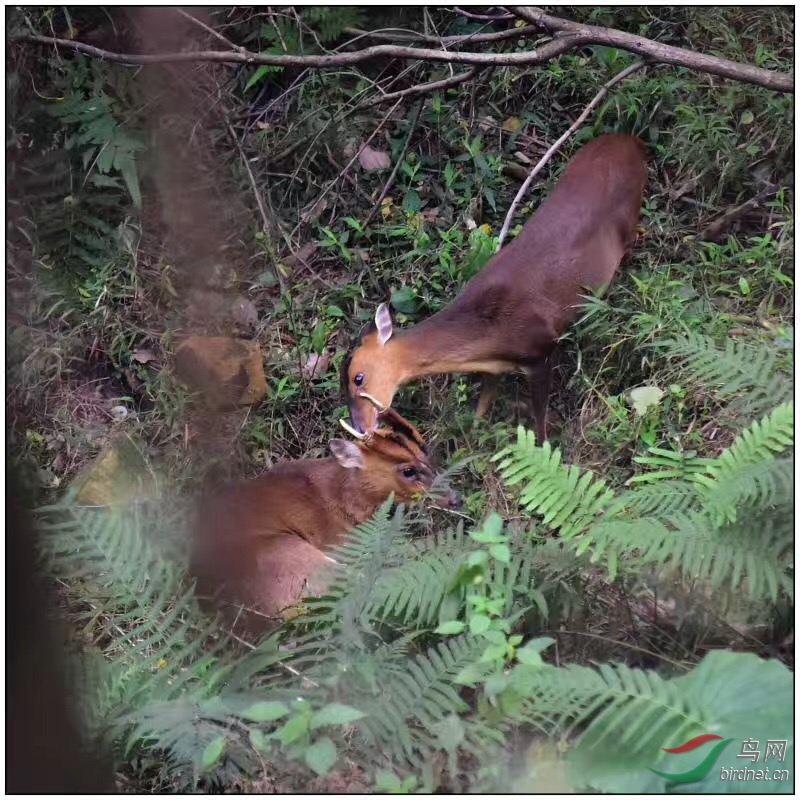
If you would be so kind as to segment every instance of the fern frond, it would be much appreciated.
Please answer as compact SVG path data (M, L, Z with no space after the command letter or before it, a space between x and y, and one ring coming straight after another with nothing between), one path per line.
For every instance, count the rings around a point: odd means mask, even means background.
M744 393L740 401L743 410L760 411L791 399L793 389L791 379L779 371L774 348L767 345L754 347L747 343L728 338L722 348L710 337L688 332L682 336L656 342L657 346L663 347L667 355L679 360L692 378L704 386L714 388L721 398L728 399Z
M536 446L534 434L520 426L518 430L517 443L501 451L492 458L499 463L499 469L505 482L510 486L526 481L520 495L520 504L527 512L541 514L546 525L559 531L563 538L568 539L576 536L609 505L614 496L604 480L597 478L590 472L583 472L576 466L564 466L561 462L561 450L553 449L547 441L540 447Z
M667 772L680 772L684 765L661 748L678 746L698 734L712 731L738 738L785 739L792 742L792 706L785 700L792 695L791 672L779 661L764 661L751 654L714 651L689 673L672 678L618 664L595 667L540 668L531 673L528 700L520 715L568 735L577 733L579 737L568 758L579 789L664 793L668 780L648 770L647 766ZM716 762L716 766L736 767L741 744L727 748ZM718 773L712 772L692 788L715 792L719 789ZM628 767L627 774L607 769L610 758ZM737 733L740 726L747 729L747 735ZM758 792L758 783L749 784ZM737 792L744 787L737 782Z
M603 557L607 559L612 577L620 560L634 555L640 563L662 568L669 566L679 567L689 580L709 580L714 588L729 583L733 591L744 589L750 596L764 596L776 600L782 592L792 592L792 579L784 557L792 541L792 531L782 518L769 512L759 517L751 517L743 522L718 528L705 513L699 511L691 514L677 514L666 517L647 517L631 519L612 517L599 521L588 530L578 545L578 552L590 551L594 562Z
M373 587L370 600L370 614L381 619L395 619L405 626L426 627L438 620L438 612L463 559L465 552L454 559L452 554L430 550L413 558L413 550L408 550L408 557L403 559L399 565L383 571Z

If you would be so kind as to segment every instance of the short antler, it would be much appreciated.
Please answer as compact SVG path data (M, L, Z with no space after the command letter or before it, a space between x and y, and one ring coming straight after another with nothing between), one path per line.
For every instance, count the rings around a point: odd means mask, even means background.
M339 420L341 426L349 433L355 438L363 441L367 439L368 434L364 433L360 433L350 426L343 418Z
M376 408L379 413L385 410L384 406L373 396L365 392L360 392L360 396L368 401Z

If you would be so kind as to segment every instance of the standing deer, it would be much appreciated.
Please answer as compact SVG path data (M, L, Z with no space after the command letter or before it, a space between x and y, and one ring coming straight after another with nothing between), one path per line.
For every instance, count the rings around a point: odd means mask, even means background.
M607 134L592 141L576 152L552 191L510 244L498 251L447 307L413 327L395 334L387 303L379 304L373 322L363 328L355 347L342 364L342 382L353 426L362 433L376 425L375 408L362 397L365 391L387 407L399 386L418 377L440 373L473 372L485 373L476 414L484 417L496 393L499 374L520 370L528 375L533 426L538 442L544 442L551 372L550 356L560 336L577 315L586 289L597 290L608 285L635 237L646 178L644 147L639 139L625 134Z

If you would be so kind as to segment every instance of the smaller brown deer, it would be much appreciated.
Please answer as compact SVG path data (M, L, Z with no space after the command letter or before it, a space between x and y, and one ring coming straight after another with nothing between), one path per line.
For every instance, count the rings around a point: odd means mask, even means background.
M551 370L550 357L559 337L576 316L587 288L595 291L609 284L635 236L646 177L645 151L639 139L623 134L607 134L592 141L577 151L553 189L513 241L494 255L447 307L415 326L395 333L387 304L379 304L373 322L361 331L357 345L342 364L342 388L349 405L352 425L361 432L375 425L375 409L362 398L366 391L387 407L399 386L415 378L438 373L484 372L483 387L476 415L485 415L496 392L499 374L517 370L527 373L531 397L531 413L537 440L544 442Z
M350 530L368 519L393 491L398 502L408 502L428 492L437 476L423 440L415 428L392 409L383 409L378 403L377 428L366 434L358 433L341 420L343 427L356 437L356 441L337 439L329 441L332 457L281 463L254 480L229 485L200 500L195 528L190 572L197 578L197 593L206 604L209 599L222 606L225 620L233 626L257 635L267 627L268 620L303 596L323 592L326 584L326 569L333 561L322 549L342 542ZM456 494L450 489L439 504L455 507L460 503Z

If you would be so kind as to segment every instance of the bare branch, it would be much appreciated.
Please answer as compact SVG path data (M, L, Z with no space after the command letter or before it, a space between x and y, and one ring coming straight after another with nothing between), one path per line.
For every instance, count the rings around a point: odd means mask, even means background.
M126 54L114 52L76 41L30 34L13 37L9 41L52 46L112 62L135 65L200 61L217 63L301 67L330 68L356 64L371 59L384 57L490 66L530 65L544 63L565 52L586 43L581 35L567 33L558 37L538 48L528 51L505 53L454 52L438 49L420 48L397 45L377 45L353 52L324 55L310 55L304 56L285 54L280 55L248 51L193 51L152 54Z
M473 68L466 72L457 74L447 78L418 85L394 92L385 94L379 98L370 98L369 105L397 99L405 97L411 97L431 93L435 91L452 87L467 81L474 77L477 73L477 69Z
M9 42L22 42L56 47L106 60L130 65L198 61L232 64L265 65L296 67L329 68L353 65L372 59L384 57L485 66L520 66L542 64L568 51L592 44L611 46L639 54L651 61L679 66L757 85L783 92L794 92L793 76L664 44L617 30L582 24L551 16L534 7L512 7L518 16L538 26L556 32L551 40L534 49L500 53L483 53L389 44L377 45L349 52L319 55L302 55L257 53L237 46L228 50L139 54L116 53L76 41L30 34L10 38ZM505 38L506 32L501 35L487 34L483 37ZM443 48L455 42L440 40Z
M635 53L655 62L668 64L759 85L767 88L790 93L794 91L793 75L777 72L746 64L742 64L723 58L712 56L665 44L615 29L583 24L550 15L535 7L513 7L509 9L523 19L552 31L573 34L584 38L587 43L609 46Z
M644 66L644 62L639 61L626 68L610 79L600 90L590 102L571 126L556 141L546 152L532 170L525 181L519 189L508 211L498 238L497 250L500 249L509 229L515 211L534 179L563 144L583 123L592 111L608 93L611 88Z
M371 32L349 27L344 29L346 33L362 38L370 38L378 40L396 42L400 40L412 42L423 42L431 44L441 44L445 46L454 46L484 42L499 41L512 38L521 38L538 32L537 26L527 25L520 28L510 28L506 30L486 33L479 33L438 37L399 29L392 33L392 29L382 30Z

